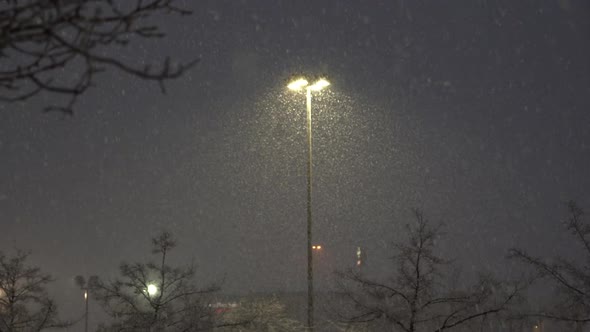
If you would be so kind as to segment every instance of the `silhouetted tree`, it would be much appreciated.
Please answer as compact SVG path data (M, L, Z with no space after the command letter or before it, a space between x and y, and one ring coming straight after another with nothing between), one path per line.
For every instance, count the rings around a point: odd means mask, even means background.
M506 287L489 276L482 275L472 287L454 288L445 274L451 266L451 262L439 256L436 249L436 243L441 234L440 227L431 225L420 210L414 210L415 222L410 225L406 225L407 241L394 245L395 252L393 257L395 272L385 281L376 280L365 276L357 270L339 273L339 283L345 297L351 301L352 305L349 313L341 313L345 321L351 323L372 323L390 329L409 332L422 331L443 331L461 327L506 311L518 298L523 286L516 284ZM457 278L455 273L452 277Z
M43 92L68 96L70 101L64 106L48 106L45 110L58 110L71 113L73 105L79 95L83 94L95 81L95 75L107 69L116 69L141 79L157 81L164 92L163 81L178 77L197 62L193 61L186 64L172 65L169 58L154 68L148 64L126 61L116 54L132 41L139 38L160 38L166 36L150 17L171 14L188 15L190 11L176 6L176 0L145 0L123 1L101 0L6 0L0 2L0 101L5 102L21 101Z
M40 268L28 266L25 262L30 254L18 250L13 256L6 256L0 251L0 331L4 332L35 331L41 331L49 328L64 327L66 324L58 319L57 307L54 302L47 294L46 287L52 280L50 276L41 272Z
M92 286L93 295L105 310L113 319L112 323L101 327L99 331L196 331L208 329L214 326L214 313L213 308L209 306L208 296L220 289L217 285L211 285L205 288L197 288L194 279L195 271L194 266L172 267L167 264L167 259L170 252L177 244L170 233L164 232L152 239L153 248L152 253L159 256L159 263L123 263L120 267L121 277L113 281L107 282L97 279Z
M578 243L581 251L585 255L584 259L577 262L561 257L551 260L533 256L520 249L510 249L509 257L519 260L534 269L538 278L552 283L555 288L554 301L545 311L529 314L533 316L578 324L586 324L590 322L590 227L583 219L584 212L575 202L571 201L568 204L569 218L565 223L568 229L574 237L574 241Z

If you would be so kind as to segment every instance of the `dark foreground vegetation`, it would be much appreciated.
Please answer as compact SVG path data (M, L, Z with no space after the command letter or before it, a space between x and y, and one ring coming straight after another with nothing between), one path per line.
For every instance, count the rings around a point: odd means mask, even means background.
M582 331L590 320L589 296L590 226L584 219L583 209L570 201L565 227L586 257L579 261L562 258L539 257L518 248L507 248L506 260L520 262L525 272L513 280L504 280L488 273L481 273L472 283L462 282L461 269L450 257L443 257L436 248L444 239L443 225L430 222L420 210L413 210L413 218L407 223L403 241L394 244L390 262L382 262L391 269L387 276L376 277L355 268L336 272L337 289L330 297L330 312L323 313L323 322L318 323L318 329L334 330L448 331L528 331L552 327L559 330ZM297 316L291 314L279 295L274 297L246 297L220 303L222 284L201 285L195 277L195 267L191 264L172 266L167 262L177 244L172 234L164 231L152 238L152 259L145 262L120 263L118 277L108 281L96 275L89 278L77 277L77 281L88 297L97 302L109 318L98 326L98 331L199 331L206 330L229 331L296 331L306 329ZM38 268L27 263L29 252L18 250L8 253L0 252L0 332L59 330L81 325L84 318L68 321L61 318L55 302L48 294L53 279ZM531 306L527 298L529 288L541 284L552 300L541 307Z

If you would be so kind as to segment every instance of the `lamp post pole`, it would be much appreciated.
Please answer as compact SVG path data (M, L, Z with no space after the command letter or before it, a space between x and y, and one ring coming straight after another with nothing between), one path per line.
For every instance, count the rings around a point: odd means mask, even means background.
M87 281L83 276L79 275L73 278L78 285L84 292L84 299L85 303L84 316L84 331L86 332L88 331L89 311L89 300L90 292L96 284L98 280L96 276L90 276Z
M331 84L325 79L320 79L309 87L307 80L301 78L290 83L287 88L296 91L300 91L305 87L306 93L307 127L308 158L307 169L307 272L308 294L307 323L308 331L314 331L314 303L313 280L313 257L312 236L312 128L311 103L312 91L320 91Z
M307 245L308 265L307 269L308 289L308 327L310 331L313 331L314 323L313 317L314 313L313 282L313 265L312 236L312 211L311 207L312 197L312 134L311 101L311 89L307 86L306 93L307 121L308 160L307 171Z
M86 289L85 290L84 296L85 300L85 327L84 331L87 332L88 332L88 323L89 305L89 299L88 288Z

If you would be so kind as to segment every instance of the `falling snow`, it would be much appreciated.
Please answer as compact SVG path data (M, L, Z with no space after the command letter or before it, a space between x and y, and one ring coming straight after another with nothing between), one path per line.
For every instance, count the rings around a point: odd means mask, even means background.
M78 100L73 117L38 111L45 105L62 99L46 94L24 102L0 104L0 252L16 247L32 251L34 262L57 279L52 292L66 313L78 313L77 290L70 282L75 274L113 276L121 260L133 261L149 251L149 237L166 228L179 238L177 262L195 262L198 277L208 281L224 280L222 291L231 295L264 292L302 292L306 290L306 94L285 89L291 77L329 78L331 87L312 95L314 240L324 248L315 272L317 290L334 290L334 272L355 265L357 247L367 251L368 270L380 276L390 271L392 243L405 240L404 226L411 221L411 208L422 208L430 219L444 223L444 236L436 241L437 248L460 265L468 279L483 271L507 277L523 272L504 260L508 249L518 246L538 255L582 258L560 222L566 218L564 202L573 200L590 210L590 121L589 6L568 0L506 3L484 0L453 5L399 0L392 2L347 2L317 3L246 1L179 2L194 11L189 17L153 19L168 33L166 38L122 51L123 57L145 65L169 56L180 62L200 58L199 64L177 80L166 82L166 95L156 85L110 69L98 77L96 86Z

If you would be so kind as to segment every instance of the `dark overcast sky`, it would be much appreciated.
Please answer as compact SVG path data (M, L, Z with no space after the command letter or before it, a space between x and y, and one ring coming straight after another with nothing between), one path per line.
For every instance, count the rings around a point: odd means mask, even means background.
M200 56L200 64L180 79L168 84L168 94L161 95L157 86L113 71L101 75L96 87L80 99L73 117L41 113L42 105L55 102L54 96L44 96L20 105L0 104L0 251L16 247L33 250L33 261L55 276L63 302L78 294L72 279L76 274L110 276L121 261L147 257L150 236L165 227L179 236L178 262L196 261L204 281L224 278L227 292L305 288L305 98L284 89L292 74L325 75L333 84L327 92L314 96L314 237L327 248L319 258L320 285L326 285L330 270L352 265L356 245L369 247L369 264L376 266L409 220L411 207L422 207L429 218L446 223L447 241L441 241L441 249L456 257L465 268L500 270L508 247L521 246L541 255L567 252L567 235L559 223L565 216L564 202L572 198L590 210L590 3L583 1L429 1L185 1L195 11L191 17L157 18L169 37L157 43L138 43L117 53L131 63L154 62L168 55L184 62Z

